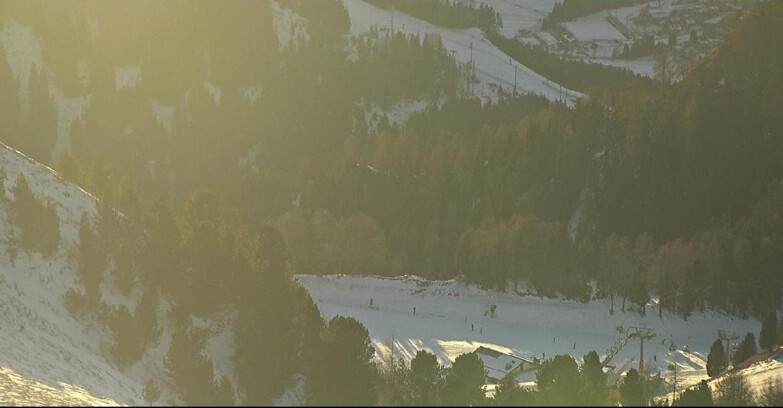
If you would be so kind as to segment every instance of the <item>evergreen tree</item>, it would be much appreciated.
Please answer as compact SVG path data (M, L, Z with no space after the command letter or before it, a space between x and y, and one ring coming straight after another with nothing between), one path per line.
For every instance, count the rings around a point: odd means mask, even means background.
M3 142L13 146L13 137L18 137L16 129L19 123L20 115L20 102L19 83L15 81L6 58L3 58L0 62L0 136Z
M228 379L224 377L215 380L213 362L203 354L204 338L203 334L194 332L190 333L186 330L174 330L171 345L164 361L164 367L167 373L173 381L177 392L184 404L189 405L210 406L233 405L234 401L233 387Z
M53 165L51 158L52 151L56 143L57 131L57 121L56 108L53 100L50 96L47 74L45 70L31 69L28 85L28 95L27 99L20 98L20 124L17 128L17 135L14 140L15 147L27 155L44 164Z
M186 312L202 317L209 315L231 298L230 288L238 276L238 271L231 266L235 248L235 239L233 231L225 221L217 195L211 192L199 191L186 201L184 215L184 237L181 249L183 253L182 281L173 295ZM283 245L281 239L277 245ZM223 273L216 273L222 269Z
M79 223L79 251L78 258L80 279L89 299L93 300L98 299L98 288L101 282L101 271L102 263L100 259L101 253L98 244L98 240L90 222L90 218L85 211Z
M591 351L583 357L583 363L580 370L580 376L583 384L580 393L580 397L581 403L587 406L597 406L606 405L608 402L607 374L603 372L603 367L600 361L599 357L595 351Z
M114 187L113 180L114 176L110 166L107 162L104 154L98 154L95 158L91 169L89 186L94 194L99 198L107 201L108 202L112 202L113 189Z
M35 216L34 210L36 205L36 201L27 179L24 174L20 173L17 177L15 185L12 192L14 199L14 207L13 209L17 219L23 228L30 223Z
M778 407L783 406L783 381L780 376L773 378L768 378L764 383L763 387L760 392L758 398L758 402L761 406L770 407Z
M415 405L437 405L438 401L437 398L443 385L443 370L435 355L425 350L418 350L416 356L410 361L410 382L412 397L412 403Z
M309 352L308 348L322 326L322 321L309 295L291 280L284 246L280 235L275 229L264 227L252 236L242 240L247 244L243 257L232 265L240 272L233 286L240 285L235 289L238 296L239 317L236 324L236 344L235 363L237 368L238 384L245 394L244 404L269 404L283 391L300 363L299 356ZM231 263L223 271L230 273Z
M743 375L738 372L731 372L724 377L717 383L716 390L715 405L720 406L750 406L754 399L753 392Z
M118 209L131 218L135 218L139 215L141 199L141 192L132 173L129 173L123 178L118 190L116 205Z
M713 401L711 389L705 380L702 380L696 387L687 389L673 402L672 406L695 407L713 406Z
M109 325L111 328L114 338L110 351L115 363L122 369L126 369L138 361L142 356L144 352L144 337L145 331L138 325L139 321L133 316L130 313L126 306L122 305L110 313Z
M768 350L777 345L779 341L778 332L778 320L777 313L774 311L768 314L762 322L762 326L759 338L759 345L763 350Z
M143 236L141 246L141 258L140 279L145 291L151 291L161 289L164 293L171 294L181 282L180 269L180 249L182 234L178 221L167 200L161 197L152 204L145 219L145 229L148 233Z
M160 397L160 391L157 386L156 383L151 376L145 383L143 390L143 397L145 401L151 405L157 401Z
M4 167L0 166L0 207L5 207L8 203L8 198L6 194L5 183L7 179L7 175Z
M743 341L739 345L732 357L732 362L735 367L749 358L757 354L758 351L756 343L755 337L752 332L748 332Z
M98 300L98 291L102 278L102 263L100 259L101 253L98 246L97 238L92 228L88 215L85 211L81 217L78 234L79 238L78 261L81 282L85 287L87 298L91 300Z
M707 372L710 377L715 377L720 375L727 367L727 359L723 344L720 340L716 340L711 346L708 356L707 363Z
M57 168L61 176L65 179L77 185L81 185L83 180L83 172L78 162L69 151L64 151L61 156Z
M480 405L485 401L485 397L483 388L486 378L486 372L480 358L474 353L466 353L458 356L446 374L442 402L448 405Z
M620 389L620 398L623 406L645 406L646 397L644 391L644 387L643 378L636 369L631 369L627 372Z
M557 355L552 359L545 361L536 373L536 382L538 387L541 403L548 405L580 405L579 396L582 383L577 365L574 359L569 355L564 354L562 355ZM590 367L588 370L593 371Z
M355 319L336 315L321 332L321 344L314 356L309 359L308 366L309 403L318 405L369 406L376 402L376 394L375 387L378 375L376 365L371 362L374 352L367 329Z
M59 246L60 238L60 221L53 203L45 203L35 197L26 178L23 174L19 174L13 191L14 201L12 208L12 213L21 229L21 243L23 248L40 252L43 256L50 256L56 252Z
M514 375L506 374L497 385L495 389L495 394L494 398L496 403L501 406L526 406L532 404L534 396L533 392L528 390L522 389Z
M413 400L412 391L412 387L409 367L407 367L403 358L394 358L393 353L386 366L381 371L381 380L379 386L379 392L378 403L381 405L391 405L398 406L411 405Z

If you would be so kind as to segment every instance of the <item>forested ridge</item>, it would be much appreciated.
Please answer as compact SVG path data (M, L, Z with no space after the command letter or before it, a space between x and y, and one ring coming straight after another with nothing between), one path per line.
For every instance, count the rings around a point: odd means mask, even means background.
M380 33L356 41L354 60L338 47L348 23L341 5L326 2L311 8L293 2L289 6L306 17L325 12L336 17L311 27L310 40L277 52L278 65L234 74L225 62L249 53L205 58L203 52L177 51L194 64L186 69L196 86L187 96L176 96L174 83L158 88L155 68L137 88L118 96L95 75L89 86L70 82L70 75L56 76L63 88L83 86L91 91L92 106L72 130L72 152L65 152L55 165L121 209L126 205L109 190L134 187L139 194L125 198L145 203L167 190L176 203L197 189L212 189L227 206L229 222L249 225L270 222L282 233L297 272L394 274L412 272L437 279L463 275L469 280L500 288L509 280L530 280L538 293L588 299L586 281L598 280L601 294L631 298L640 306L647 295L633 295L618 286L625 278L646 283L647 293L663 297L662 306L686 315L701 306L755 314L777 306L777 293L748 297L757 290L776 291L773 255L778 238L769 217L777 217L775 183L780 175L780 51L773 45L779 37L780 5L762 4L747 14L723 43L682 81L672 85L616 78L626 86L595 92L571 109L530 96L502 96L498 104L485 106L462 97L467 73L447 55L437 37L414 38ZM30 80L29 113L41 112L34 128L10 118L7 142L50 164L53 141L38 137L23 137L26 132L53 134L52 100L38 96L45 85L34 73ZM366 122L361 107L373 102L383 106L425 95L452 99L411 116L406 127L391 126L382 114L376 135L356 124ZM197 79L205 69L214 83L231 84L264 83L264 97L249 105L238 92L224 92L218 105ZM161 128L142 107L151 96L178 106L171 131ZM189 8L195 22L210 11L205 5ZM19 17L36 11L12 3ZM274 33L266 32L267 47L276 50ZM107 172L100 184L89 169ZM135 115L119 121L109 110ZM694 299L695 305L677 305L676 298ZM267 7L255 6L257 13L272 18ZM64 57L52 54L53 72ZM145 58L166 54L153 48ZM48 29L40 28L42 40L49 40ZM618 266L615 257L637 267Z
M437 36L412 37L388 32L346 41L349 20L341 2L286 2L284 6L309 20L309 39L293 36L294 46L283 47L272 28L273 12L269 3L233 3L215 8L209 3L132 3L123 11L100 3L52 3L46 12L23 3L4 3L0 8L32 30L43 45L45 69L31 71L28 100L20 100L20 81L5 62L0 62L1 141L57 169L63 177L93 192L103 203L97 219L82 218L76 257L83 291L71 291L67 299L71 313L104 323L119 339L110 351L118 366L128 367L159 334L153 305L165 298L175 319L173 343L165 364L184 403L231 403L237 393L245 404L269 404L299 373L308 377L308 402L319 404L394 402L480 403L470 356L445 371L425 355L399 371L384 372L374 365L367 330L352 319L337 318L324 323L311 297L290 278L295 273L414 274L436 279L458 278L503 290L512 282L527 282L532 294L588 301L599 296L611 298L613 312L661 313L665 309L685 317L708 308L742 316L766 317L779 308L782 288L783 216L783 3L771 2L753 7L715 51L677 83L651 83L605 69L583 84L603 88L608 81L626 84L591 93L571 108L534 96L500 95L498 104L485 104L464 95L470 73L452 58ZM202 357L203 333L187 329L191 317L234 316L238 383L212 380L211 363ZM29 234L55 234L51 208L35 199L20 180L12 207L22 234L14 244L47 257L58 240L32 240ZM70 149L54 154L59 129L51 83L66 97L91 95L90 106L70 130ZM365 106L447 98L410 117L405 126L392 125L384 115L376 133L365 127ZM101 270L110 270L123 291L140 284L145 293L135 313L100 302ZM138 87L118 92L113 70L140 62L144 75ZM140 38L123 38L119 14L129 12L150 26ZM75 19L41 23L52 10L103 22L99 37ZM572 361L551 360L598 401L604 401L601 386L594 394ZM565 403L544 386L536 400L510 385L508 400ZM151 114L157 103L173 108L173 121L165 123ZM81 81L72 61L75 57L90 63L89 81ZM240 90L262 84L261 96L251 104ZM423 388L383 389L416 378ZM175 15L183 30L171 34L163 29ZM91 46L57 46L70 35ZM645 310L651 296L660 298L658 310ZM337 379L353 387L341 395ZM251 32L257 42L242 41Z

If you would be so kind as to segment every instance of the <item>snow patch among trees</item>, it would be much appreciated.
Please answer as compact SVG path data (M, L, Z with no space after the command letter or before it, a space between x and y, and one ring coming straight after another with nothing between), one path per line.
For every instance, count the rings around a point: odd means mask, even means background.
M211 102L216 106L220 106L221 89L220 87L210 82L205 80L203 85L209 94Z
M56 108L57 118L57 141L53 151L53 162L57 163L61 154L71 150L71 140L70 136L72 127L75 122L83 120L85 112L90 106L92 98L92 94L74 97L67 97L50 82L50 92L53 96L53 100Z
M279 50L281 52L287 48L291 47L297 50L300 42L308 43L311 37L308 31L309 22L307 18L299 15L288 8L283 8L276 2L272 2L271 6L273 13L273 25L278 36Z
M250 86L239 89L240 94L249 101L250 105L254 105L258 98L260 98L262 94L263 88L262 84L257 84Z
M19 94L21 111L23 115L26 113L29 103L29 93L30 77L34 68L38 74L43 69L42 50L43 48L40 42L31 29L13 20L5 19L3 30L0 34L0 42L3 46L6 56L6 61L10 69L14 79L19 85Z
M129 90L134 89L140 85L142 80L142 73L140 63L135 65L127 66L119 66L115 67L115 89L118 91Z
M157 124L162 127L168 137L172 137L173 121L176 105L164 105L160 102L151 98L150 97L151 108Z

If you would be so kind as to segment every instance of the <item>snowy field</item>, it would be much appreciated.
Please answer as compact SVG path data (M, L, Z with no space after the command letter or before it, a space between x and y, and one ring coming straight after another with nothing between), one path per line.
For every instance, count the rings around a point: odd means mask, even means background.
M390 28L393 21L395 31L422 36L426 33L437 33L441 36L445 48L451 51L456 59L462 63L474 62L479 83L474 86L473 93L484 101L496 101L498 87L509 93L514 89L516 71L517 92L541 95L553 101L561 100L571 106L574 100L585 95L575 91L563 88L515 61L489 42L484 36L480 29L474 28L462 30L445 29L401 13L378 8L359 0L343 0L351 20L350 35L357 36L367 33L375 26L379 29Z
M458 355L483 346L524 357L551 357L557 354L570 354L579 362L588 351L595 350L602 357L616 341L624 337L617 328L644 327L654 329L657 336L645 344L645 360L650 369L668 375L668 362L678 364L678 382L681 386L697 383L706 376L706 355L719 330L733 330L738 333L759 332L760 322L754 319L745 320L711 312L694 314L687 321L665 312L662 319L658 318L657 307L651 302L644 317L637 312L620 312L620 302L616 300L614 316L609 314L609 300L592 301L588 304L489 291L455 281L430 281L414 276L393 278L334 275L330 276L297 275L296 279L308 290L324 318L329 319L337 315L354 317L367 327L376 350L376 358L383 363L392 354L410 360L419 349L429 350L445 365L450 365ZM631 340L610 363L617 367L616 379L621 372L637 366L639 359L639 341ZM496 318L484 316L492 304L497 305ZM672 353L668 350L673 343L676 351Z

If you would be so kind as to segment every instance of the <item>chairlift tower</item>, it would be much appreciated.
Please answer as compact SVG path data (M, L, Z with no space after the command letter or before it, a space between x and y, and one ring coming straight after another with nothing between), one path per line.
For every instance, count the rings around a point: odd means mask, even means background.
M726 352L727 360L731 362L731 350L730 345L732 341L739 339L739 335L737 335L735 331L731 330L718 330L718 338L722 341L726 341Z
M642 327L629 327L627 333L628 331L628 339L638 338L640 341L640 349L639 372L644 374L644 341L649 340L655 337L656 335L653 329Z

